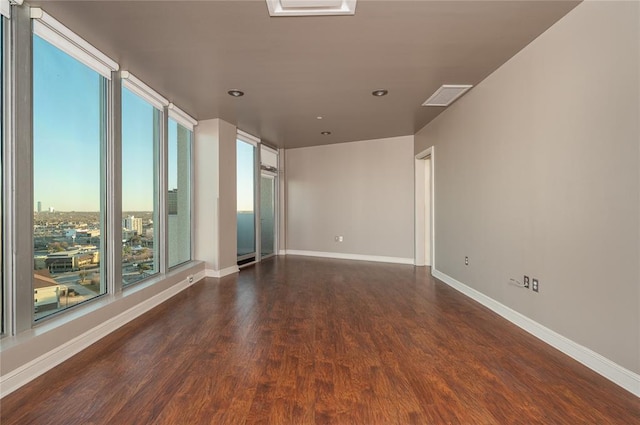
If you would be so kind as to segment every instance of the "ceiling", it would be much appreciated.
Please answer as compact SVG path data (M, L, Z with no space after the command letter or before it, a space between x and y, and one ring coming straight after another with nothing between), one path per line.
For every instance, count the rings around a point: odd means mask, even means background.
M270 17L265 0L207 1L28 1L32 5L38 5L120 64L121 69L129 71L197 119L221 118L275 146L289 148L414 134L445 108L420 106L442 84L477 84L577 5L580 1L431 1L427 0L399 1L359 0L355 16L310 17ZM243 90L246 96L233 99L226 91L235 88ZM386 88L390 93L383 97L373 97L371 91ZM320 135L329 130L331 135Z

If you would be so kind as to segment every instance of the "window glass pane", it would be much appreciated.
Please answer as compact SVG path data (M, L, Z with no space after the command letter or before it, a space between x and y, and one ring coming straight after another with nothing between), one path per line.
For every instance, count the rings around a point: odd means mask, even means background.
M123 286L133 283L158 272L158 250L156 226L158 210L156 152L159 136L160 111L123 86L122 93L122 243L122 264Z
M237 253L239 261L248 260L255 257L255 222L254 207L255 197L254 193L255 181L255 147L251 144L237 139Z
M36 320L66 308L82 303L106 292L102 260L104 249L101 236L104 232L102 208L102 146L105 135L105 81L102 76L34 34L33 43L33 191L35 209L33 234L34 246L34 308Z
M191 257L191 202L190 198L191 162L191 154L192 132L170 118L168 124L168 194L167 198L168 220L168 265L171 267L189 261Z
M276 195L276 177L269 175L262 175L260 187L260 213L261 257L266 257L275 253L275 225L276 213L275 209Z

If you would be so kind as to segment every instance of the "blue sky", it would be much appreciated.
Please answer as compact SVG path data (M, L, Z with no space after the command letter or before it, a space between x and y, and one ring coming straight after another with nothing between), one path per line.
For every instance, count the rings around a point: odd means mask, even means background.
M43 210L53 206L56 210L95 211L99 209L100 201L100 94L102 77L84 65L72 59L37 36L33 36L34 152L34 204L41 200Z
M98 211L100 207L100 135L100 100L103 77L88 67L72 58L39 37L34 35L34 207L40 200L43 210L53 207L59 211ZM122 147L123 211L149 211L153 209L154 178L153 115L154 107L124 87L122 95ZM170 163L168 175L170 189L177 188L177 122L169 119L169 159Z
M154 114L157 110L151 105L127 89L123 87L122 98L122 204L123 211L152 211L154 204Z
M97 73L34 34L33 40L34 140L34 206L41 201L43 210L53 207L58 211L96 211L100 210L101 123L100 98L104 78ZM122 151L123 211L149 211L153 209L154 178L153 117L154 107L127 89L123 89ZM237 162L238 193L237 208L241 211L253 211L254 146L238 141ZM168 189L177 188L177 136L178 124L169 118L168 129Z
M238 189L237 202L237 211L254 211L254 194L253 190L254 186L254 171L255 167L254 162L254 146L248 143L240 141L237 141L237 185Z

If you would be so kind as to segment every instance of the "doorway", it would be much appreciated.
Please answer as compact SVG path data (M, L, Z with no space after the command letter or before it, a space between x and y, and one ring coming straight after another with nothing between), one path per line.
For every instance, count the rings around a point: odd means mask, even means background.
M434 224L435 220L434 213L434 148L432 147L421 152L415 156L415 266L429 266L433 268L435 264L434 242L435 238Z

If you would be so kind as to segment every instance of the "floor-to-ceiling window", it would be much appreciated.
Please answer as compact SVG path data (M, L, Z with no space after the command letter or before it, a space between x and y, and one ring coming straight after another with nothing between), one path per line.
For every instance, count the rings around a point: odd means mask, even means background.
M257 138L239 130L237 138L237 155L236 159L237 173L237 257L238 265L246 265L270 256L276 254L277 239L278 167L278 151L265 145Z
M146 93L139 88L142 84L128 74L127 79L123 80L122 97L122 272L122 285L127 285L158 273L159 269L158 246L159 200L158 192L159 152L163 104L153 101L153 97L147 95L143 97L135 92Z
M255 189L256 183L256 143L246 137L239 136L237 140L237 242L237 251L238 263L241 264L254 261L256 254L256 220L255 211L256 193Z
M193 131L188 122L178 122L179 117L169 119L168 130L168 186L167 201L168 223L168 266L172 267L183 263L191 259L191 150Z
M118 293L128 290L127 286L148 277L149 287L166 279L175 280L178 275L169 268L192 260L191 237L191 147L195 120L126 71L119 72L119 65L41 9L25 5L11 7L16 16L0 19L0 67L2 79L0 90L2 150L0 156L0 238L0 269L11 261L2 274L1 327L12 336L36 326L57 326L55 317L78 322L112 303L123 305ZM0 0L2 16L6 16L5 1ZM10 68L4 64L4 56L13 59ZM63 310L73 310L78 316L63 314ZM67 343L66 334L60 344ZM108 293L115 297L101 297Z
M33 203L34 207L33 234L34 268L33 279L35 320L93 298L106 293L105 275L103 265L104 249L103 245L105 198L103 168L106 137L106 102L107 80L103 75L38 35L33 35Z

